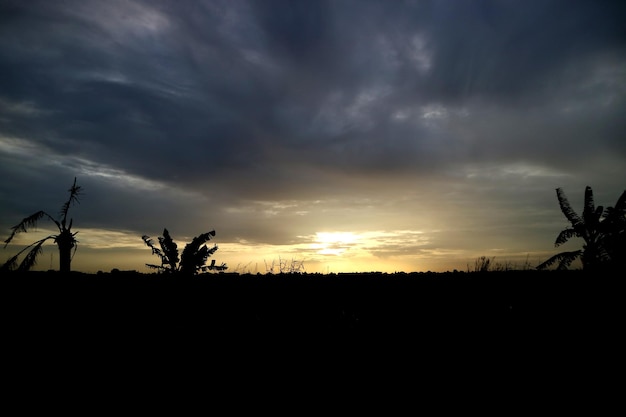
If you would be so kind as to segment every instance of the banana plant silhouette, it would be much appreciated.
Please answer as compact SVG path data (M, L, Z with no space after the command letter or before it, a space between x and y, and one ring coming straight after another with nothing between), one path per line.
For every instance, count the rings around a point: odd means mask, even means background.
M585 270L595 270L604 266L615 265L623 260L626 255L624 247L626 232L626 190L622 193L615 207L608 207L605 211L601 205L596 208L591 187L587 186L585 190L584 208L582 218L572 208L562 189L558 187L556 191L561 210L572 226L560 231L555 242L555 248L567 242L571 237L581 237L584 241L583 249L559 253L537 266L537 269L545 269L558 262L557 270L567 269L574 260L580 259Z
M76 185L76 177L72 186L68 191L70 194L68 199L62 207L60 221L55 219L51 215L44 211L39 211L25 218L18 224L12 227L12 232L8 239L5 240L5 249L17 233L27 232L29 228L36 228L38 220L45 217L54 222L60 233L50 235L27 246L6 262L1 269L4 270L29 271L36 263L36 258L42 251L42 247L45 242L52 239L58 247L59 252L60 272L69 272L73 256L72 249L76 252L78 242L75 237L78 232L71 232L73 219L69 219L69 225L67 222L68 213L71 206L75 203L79 203L78 197L81 191L81 187ZM18 267L17 262L19 256L27 250L29 250Z
M207 258L217 251L217 244L210 248L204 244L216 235L214 230L194 237L192 241L186 245L180 257L177 244L172 239L167 229L164 229L163 236L158 238L160 248L156 247L155 243L148 235L143 235L142 239L152 250L152 254L157 255L161 260L161 265L145 264L150 268L156 269L162 272L171 274L176 273L187 276L195 275L199 272L214 271L222 271L227 269L226 264L216 265L213 259L210 265L205 265Z

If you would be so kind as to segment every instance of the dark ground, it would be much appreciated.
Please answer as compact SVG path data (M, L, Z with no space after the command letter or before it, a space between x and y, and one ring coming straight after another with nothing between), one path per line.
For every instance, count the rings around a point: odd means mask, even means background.
M182 331L205 333L214 331L246 333L256 331L354 333L419 333L420 329L434 332L447 327L457 331L522 332L531 330L548 333L578 329L603 329L614 324L624 313L619 274L590 275L578 271L558 272L518 271L474 273L318 274L243 275L233 274L207 274L189 278L118 271L111 273L90 274L74 273L64 276L56 272L36 272L2 277L2 301L6 318L43 331L93 332Z
M422 380L445 385L458 381L468 387L489 382L490 390L503 390L527 378L533 378L534 396L546 394L556 386L592 387L606 382L611 374L618 375L623 369L624 306L621 274L590 275L580 272L512 271L504 272L468 273L249 275L223 274L202 275L189 279L124 272L92 275L77 273L65 276L51 272L1 276L2 323L5 364L20 368L19 376L71 374L80 381L89 381L96 375L132 373L131 381L149 379L165 384L188 383L190 374L202 381L222 380L221 384L237 384L245 380L262 389L276 376L287 386L321 376L325 385L339 388L347 384L386 384L401 377L409 383Z
M535 326L540 330L554 324L564 329L583 327L591 321L597 326L613 321L623 310L621 300L621 280L618 274L591 275L576 271L559 272L519 271L477 273L395 273L259 275L209 274L186 278L128 272L90 274L74 273L65 276L53 271L1 276L2 301L9 317L40 327L54 322L65 327L76 326L86 332L101 326L129 330L136 326L148 329L177 329L194 328L199 331L222 330L340 331L373 332L402 330L408 332L424 327L452 326L460 329L474 327L493 330L497 328L519 330L521 326Z
M319 339L374 338L421 346L441 341L471 345L472 340L489 340L496 343L542 343L569 339L609 340L623 331L624 302L620 274L595 276L577 271L563 272L509 271L480 273L347 274L260 275L208 274L187 279L168 276L123 272L92 275L76 273L66 276L53 272L44 272L2 276L2 299L5 327L16 334L48 341L57 339L104 343L114 340L144 343L155 338L162 344L182 342L215 344L238 340L243 342L303 336Z

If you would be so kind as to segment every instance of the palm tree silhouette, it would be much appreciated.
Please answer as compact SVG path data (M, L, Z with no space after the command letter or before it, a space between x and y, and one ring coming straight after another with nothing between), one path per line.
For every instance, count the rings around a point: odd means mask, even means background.
M217 244L210 248L204 244L216 235L214 230L194 237L192 241L186 245L180 257L179 256L178 247L171 237L167 229L164 229L163 236L158 238L160 248L156 247L155 243L148 235L143 235L142 239L152 250L152 254L157 255L161 260L161 265L145 264L149 267L165 273L179 273L187 276L194 275L201 271L213 270L222 271L227 269L226 264L216 265L213 259L210 265L205 265L208 258L218 249Z
M607 255L607 259L614 268L626 269L626 189L620 197L614 207L608 207L605 212L605 217L601 225L603 233L601 240L602 245Z
M77 250L77 241L75 237L78 232L71 232L73 219L70 219L68 225L67 220L69 209L74 203L79 203L78 197L81 191L81 187L76 185L76 177L72 186L68 191L70 194L68 199L62 207L60 221L54 219L51 215L44 211L39 211L25 218L18 224L12 227L12 232L8 239L5 240L5 248L12 240L16 234L23 232L27 232L29 228L35 228L38 222L41 218L46 217L57 225L59 233L50 235L27 246L10 259L2 266L1 270L8 270L27 271L36 264L36 258L42 251L42 247L45 242L52 239L59 249L60 272L69 272L72 258L72 249ZM17 260L20 255L27 250L29 250L18 267Z
M609 264L619 262L620 257L624 257L624 239L626 227L626 190L622 193L615 207L608 207L605 211L602 206L595 207L592 189L588 185L585 190L584 208L582 218L573 210L565 194L561 188L556 189L557 196L561 210L572 226L560 231L555 242L555 248L567 242L571 237L581 237L584 241L583 248L575 251L562 252L553 256L538 266L537 269L544 269L558 262L557 270L567 269L574 260L581 259L584 270L594 270Z

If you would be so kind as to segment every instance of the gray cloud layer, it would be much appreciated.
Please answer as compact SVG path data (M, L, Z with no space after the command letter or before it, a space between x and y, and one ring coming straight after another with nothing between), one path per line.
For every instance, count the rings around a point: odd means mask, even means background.
M2 2L0 10L0 172L6 180L0 187L4 228L35 207L56 205L74 175L89 189L81 215L87 225L134 230L158 230L164 223L191 233L208 220L225 231L225 239L243 238L257 242L283 243L318 228L365 227L368 215L386 216L371 220L378 229L392 228L393 219L417 217L416 209L433 212L457 205L483 212L483 205L514 211L532 201L537 209L555 209L553 188L571 186L573 196L589 183L611 205L624 188L626 173L625 109L626 87L626 8L621 1L555 1L248 1L173 2L123 1ZM263 217L264 203L294 201L293 207L279 210L280 216ZM365 210L356 202L371 199L371 206Z

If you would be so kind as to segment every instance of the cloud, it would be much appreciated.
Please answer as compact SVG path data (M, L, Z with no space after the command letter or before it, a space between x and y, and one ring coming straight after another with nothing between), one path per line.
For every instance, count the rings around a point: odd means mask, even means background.
M421 230L424 224L458 226L459 209L467 210L478 230L490 221L483 205L512 211L506 220L525 215L506 201L532 201L543 209L554 208L553 188L583 189L588 183L611 200L622 191L626 153L623 110L626 103L625 8L620 2L548 1L542 3L422 1L418 2L350 1L224 1L189 3L120 0L106 3L91 1L4 3L0 8L0 174L12 180L0 185L3 219L16 218L34 207L57 207L75 175L89 192L80 208L85 227L157 234L166 226L187 237L207 227L222 229L225 241L285 245L324 230L363 233L369 230ZM407 238L375 252L380 255L420 249ZM431 241L433 251L454 250L464 238L455 233L457 240Z

